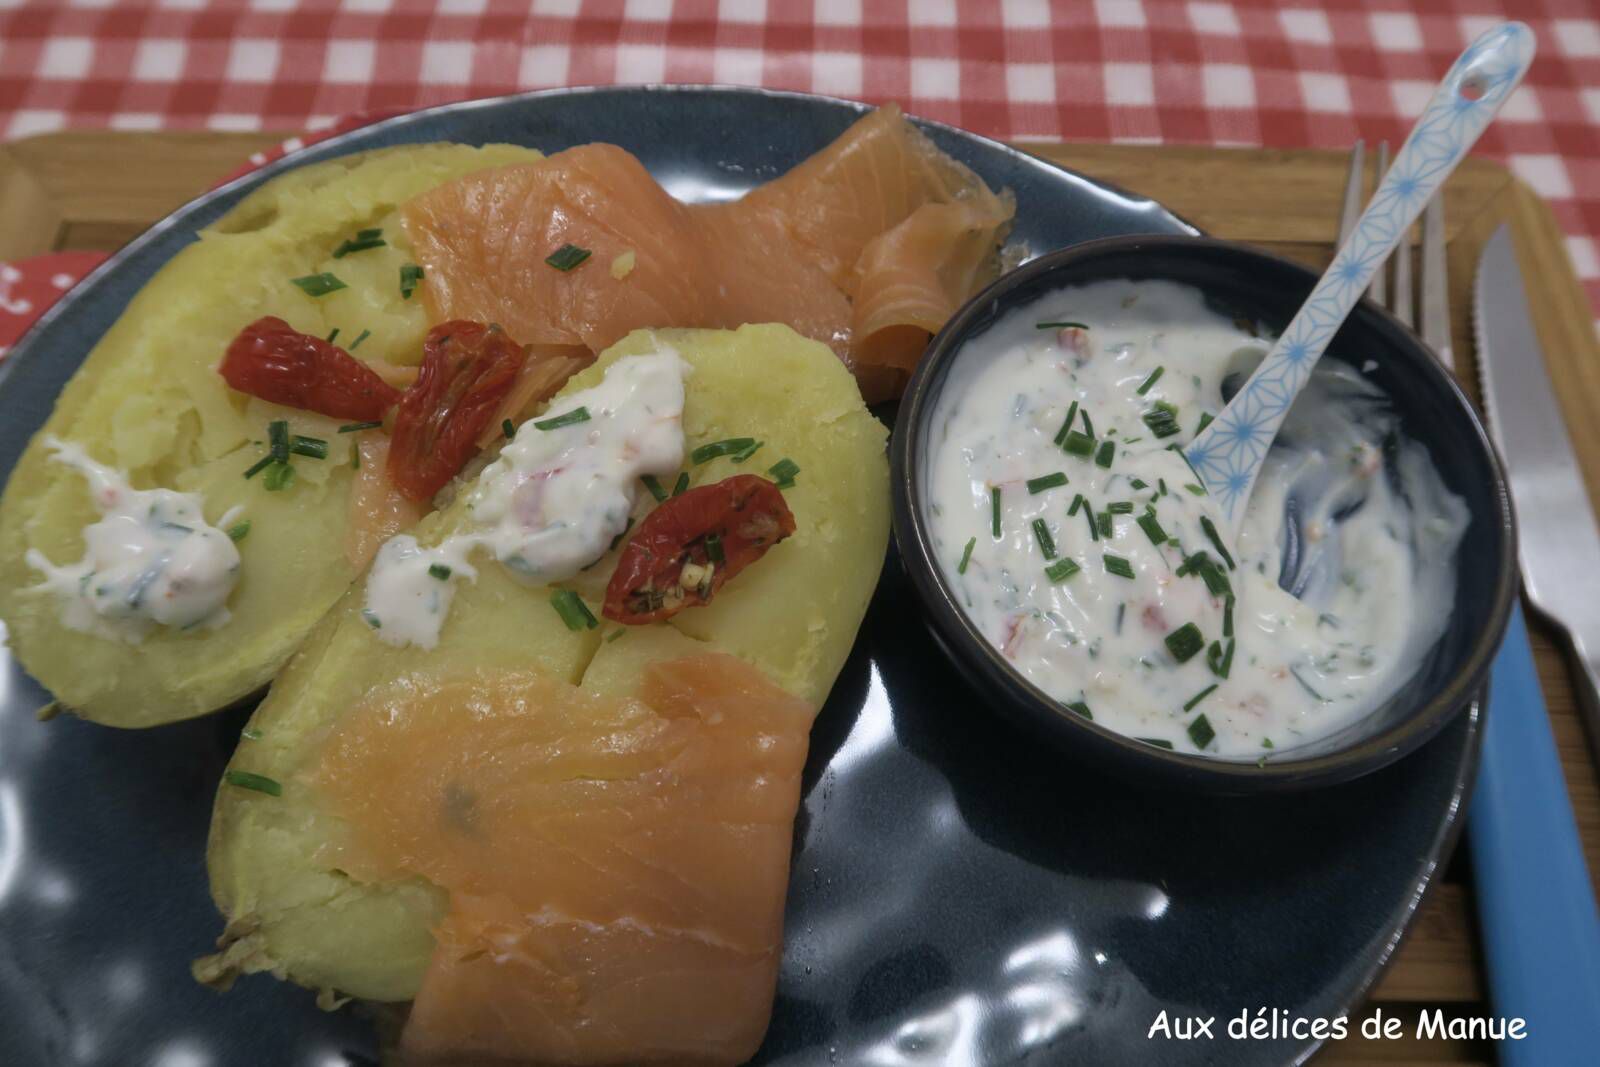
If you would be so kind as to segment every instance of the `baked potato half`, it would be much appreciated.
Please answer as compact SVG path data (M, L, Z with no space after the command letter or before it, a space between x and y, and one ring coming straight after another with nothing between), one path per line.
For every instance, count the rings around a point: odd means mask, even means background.
M398 278L411 253L396 210L406 199L463 173L540 156L527 148L436 144L384 150L298 169L263 186L171 260L135 298L67 385L47 423L25 451L0 498L0 613L20 662L65 708L108 726L141 727L197 716L238 701L265 686L358 573L342 552L353 435L337 433L339 421L275 405L231 391L215 370L228 344L244 325L263 315L280 316L298 330L324 337L338 327L345 345L367 332L355 356L403 365L418 363L428 325L421 300L402 296ZM83 476L49 457L47 435L81 445L98 462L125 471L135 489L159 487L203 494L207 522L240 505L251 530L238 546L242 559L225 626L182 631L160 627L138 644L66 627L59 597L39 591L40 574L25 561L30 548L61 565L84 554L83 528L97 517ZM293 432L327 440L327 460L296 459L294 484L274 493L262 478L241 477L262 453L268 423L287 419ZM346 287L314 298L291 279L333 271ZM382 230L383 244L334 258L340 243L366 228Z
M829 349L782 326L762 324L733 331L643 331L630 335L566 385L565 392L588 388L618 357L653 351L658 339L675 347L689 365L684 416L687 449L732 437L759 437L764 447L745 465L724 456L690 468L695 485L762 470L788 456L801 471L785 494L797 531L726 585L711 602L652 625L569 630L551 604L551 589L522 586L499 564L483 562L475 583L461 583L437 648L395 648L380 642L361 617L364 589L353 587L279 677L249 724L229 769L269 779L278 795L224 783L218 792L208 856L213 894L227 922L220 953L195 965L201 980L225 984L234 974L265 970L323 991L381 1001L405 1001L415 996L434 945L431 930L445 915L445 893L421 879L367 885L335 867L328 847L346 832L309 781L321 745L346 713L367 694L403 677L534 669L600 696L632 694L646 665L702 652L727 652L754 665L778 686L817 707L825 699L849 652L883 563L888 533L886 429L866 410L852 376ZM580 593L596 613L621 548L562 586ZM463 500L426 519L415 533L428 546L460 527ZM642 493L636 516L655 505Z

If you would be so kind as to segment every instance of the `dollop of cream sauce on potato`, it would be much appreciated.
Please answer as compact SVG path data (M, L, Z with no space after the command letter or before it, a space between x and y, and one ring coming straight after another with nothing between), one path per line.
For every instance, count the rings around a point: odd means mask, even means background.
M26 552L26 563L45 577L36 589L60 598L62 624L74 630L138 644L158 626L184 629L221 626L230 619L226 603L238 579L241 559L233 540L224 530L240 513L231 509L214 527L204 519L202 495L165 489L134 490L124 472L94 461L80 445L51 436L45 440L53 459L83 473L101 519L83 528L85 554L79 562L57 565L36 548Z

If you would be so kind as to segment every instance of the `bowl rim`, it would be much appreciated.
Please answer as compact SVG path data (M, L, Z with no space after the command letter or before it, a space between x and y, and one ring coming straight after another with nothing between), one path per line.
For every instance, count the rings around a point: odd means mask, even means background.
M1317 274L1303 265L1245 243L1204 236L1136 235L1097 239L1041 254L997 279L966 302L935 336L915 369L902 398L890 444L892 520L898 550L941 646L964 666L1002 690L989 707L1044 729L1053 739L1111 758L1114 767L1163 771L1170 781L1222 792L1281 791L1333 784L1371 773L1400 759L1433 737L1477 696L1501 639L1519 587L1516 525L1503 463L1478 414L1456 380L1400 320L1366 297L1352 314L1377 317L1378 324L1412 350L1463 413L1491 472L1494 515L1473 518L1492 522L1500 536L1487 625L1474 635L1461 666L1444 685L1393 726L1335 751L1304 758L1289 755L1261 760L1229 760L1168 750L1141 742L1067 710L1009 665L960 608L938 562L923 517L923 492L915 474L922 459L918 439L934 408L943 370L961 349L977 319L991 314L991 306L1039 279L1109 254L1135 252L1186 255L1222 253L1254 260L1261 268L1290 272L1304 279L1308 291Z

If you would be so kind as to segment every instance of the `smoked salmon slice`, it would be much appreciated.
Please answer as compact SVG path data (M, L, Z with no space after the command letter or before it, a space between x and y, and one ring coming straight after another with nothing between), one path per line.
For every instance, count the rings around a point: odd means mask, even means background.
M1010 196L993 192L966 167L942 153L892 105L865 115L831 145L777 179L730 203L687 205L674 200L630 153L610 144L581 145L536 161L471 173L421 194L403 207L402 220L426 275L425 296L432 318L497 322L525 343L605 348L636 328L698 327L735 328L746 323L781 322L832 347L879 399L898 391L930 334L998 268L998 249L1015 210ZM590 251L591 258L564 272L546 264L545 258L568 244ZM618 277L605 266L631 253L633 268Z
M406 1063L738 1064L756 1052L768 1022L776 982L793 826L814 708L773 685L759 670L727 654L705 654L648 665L636 697L602 697L534 672L512 670L446 679L407 679L371 694L330 734L311 775L311 785L350 829L347 838L328 845L329 860L363 881L421 876L449 891L449 909L400 1042Z

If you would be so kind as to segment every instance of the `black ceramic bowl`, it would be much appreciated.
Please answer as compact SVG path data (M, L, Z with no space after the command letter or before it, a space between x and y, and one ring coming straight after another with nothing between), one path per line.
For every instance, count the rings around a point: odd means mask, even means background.
M1204 238L1149 236L1093 241L1039 257L999 279L965 305L930 344L902 399L891 447L894 530L902 559L927 610L928 623L939 643L995 709L1057 741L1067 753L1145 783L1236 793L1303 788L1351 779L1388 765L1427 741L1466 706L1481 684L1500 640L1516 590L1515 531L1503 470L1481 423L1457 385L1407 327L1370 302L1362 302L1340 330L1323 357L1355 365L1376 361L1369 377L1387 392L1399 414L1402 432L1425 446L1449 489L1464 499L1472 517L1458 551L1455 604L1447 629L1415 677L1370 715L1319 741L1275 753L1265 762L1239 762L1169 751L1138 742L1069 711L1016 672L966 617L945 580L924 521L925 453L932 412L967 340L989 328L1004 311L1054 290L1103 279L1166 280L1198 287L1214 303L1280 332L1310 292L1317 276L1297 264L1239 244Z

